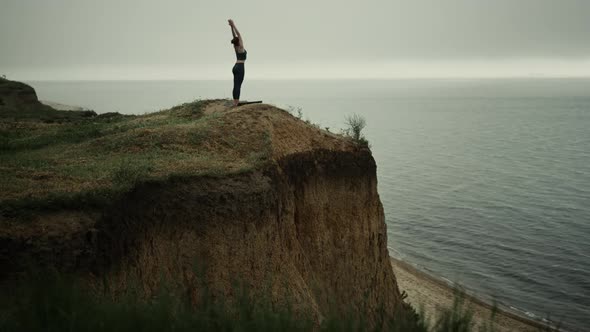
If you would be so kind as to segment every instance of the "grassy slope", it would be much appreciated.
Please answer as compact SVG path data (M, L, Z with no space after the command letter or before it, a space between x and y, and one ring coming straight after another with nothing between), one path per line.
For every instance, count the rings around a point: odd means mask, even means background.
M239 143L239 137L224 137L224 120L217 114L204 115L203 110L208 101L198 101L181 105L167 110L140 116L113 115L89 117L79 117L74 112L70 118L62 112L42 112L42 118L33 118L34 111L15 114L1 113L0 124L0 185L3 189L0 195L0 207L3 215L8 216L30 208L45 208L84 204L99 205L133 186L137 181L164 180L168 178L209 174L220 175L250 170L264 160L264 132L252 141Z

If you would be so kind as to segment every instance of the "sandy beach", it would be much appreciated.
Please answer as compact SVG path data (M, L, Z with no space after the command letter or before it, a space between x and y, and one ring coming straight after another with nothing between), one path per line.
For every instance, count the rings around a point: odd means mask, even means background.
M430 321L431 325L443 308L449 308L453 307L454 292L453 288L446 283L418 270L406 262L391 258L391 262L396 276L400 291L405 291L408 295L407 300L418 310L423 310ZM497 312L495 319L495 327L494 331L525 331L523 332L533 331L537 332L548 328L542 324L516 315L516 314L500 309ZM474 323L477 331L484 324L489 324L493 306L468 294L465 297L465 304L472 310Z

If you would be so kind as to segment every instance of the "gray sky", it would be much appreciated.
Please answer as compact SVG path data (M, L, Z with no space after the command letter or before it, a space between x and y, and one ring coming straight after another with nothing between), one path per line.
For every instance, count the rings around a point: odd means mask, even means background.
M233 18L242 33L249 56L246 75L252 78L338 78L369 77L382 78L413 77L590 76L590 0L332 0L244 0L240 1L204 0L135 1L121 0L0 0L0 72L16 79L224 79L231 76L231 68L235 59L230 43L231 35L226 19Z

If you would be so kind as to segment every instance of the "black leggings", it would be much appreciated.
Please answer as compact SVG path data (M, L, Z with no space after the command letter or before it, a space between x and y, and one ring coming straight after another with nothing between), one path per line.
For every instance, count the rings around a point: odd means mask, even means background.
M245 72L245 68L244 63L236 63L233 68L232 72L234 76L234 82L232 94L233 94L233 99L238 100L239 100L240 96L242 81L243 83Z

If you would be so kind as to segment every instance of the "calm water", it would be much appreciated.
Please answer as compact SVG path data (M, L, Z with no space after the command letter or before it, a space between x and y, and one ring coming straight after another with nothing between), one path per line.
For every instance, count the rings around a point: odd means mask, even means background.
M243 88L244 97L251 100L261 100L278 105L302 107L304 117L333 129L342 128L345 115L356 113L364 115L368 124L366 131L378 165L379 189L385 210L391 254L404 259L439 277L459 282L487 299L493 299L538 318L551 314L551 319L564 321L566 325L582 328L590 327L590 80L401 80L392 81L246 81ZM228 81L178 82L31 82L42 99L83 106L102 112L143 113L165 108L198 98L228 98L232 84Z

